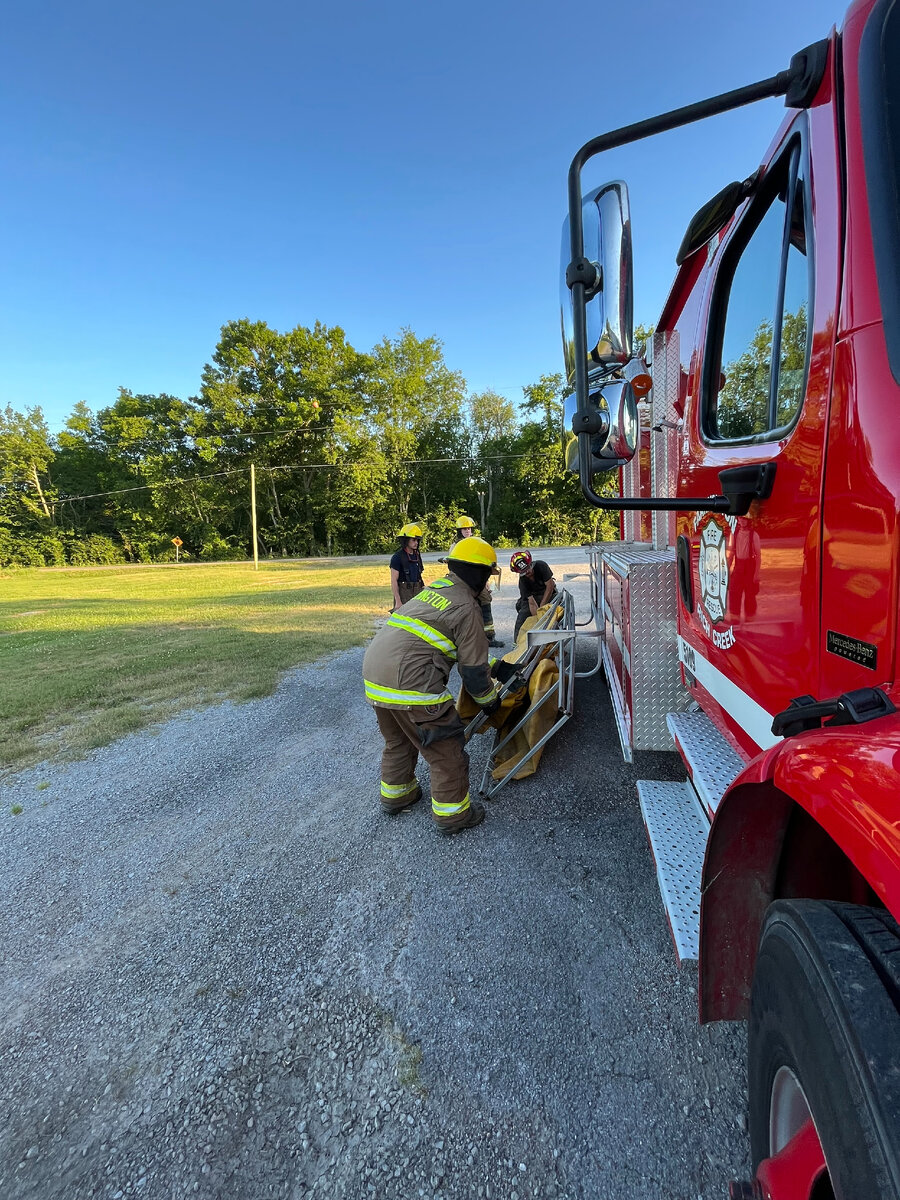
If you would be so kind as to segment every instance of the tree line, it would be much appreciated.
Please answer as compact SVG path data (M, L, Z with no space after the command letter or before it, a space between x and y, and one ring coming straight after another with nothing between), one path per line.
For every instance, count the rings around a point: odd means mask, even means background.
M467 512L497 545L577 543L592 537L596 513L584 503L575 477L563 472L560 442L564 389L562 376L549 373L525 388L518 407L492 389L469 395L463 375L446 364L440 340L405 329L364 353L350 345L342 329L318 323L280 333L263 322L241 319L224 325L211 362L204 366L198 396L142 395L121 387L115 402L95 413L78 402L58 434L52 436L40 408L0 411L0 567L166 561L175 557L174 536L183 540L182 557L207 560L242 559L252 554L250 464L255 464L260 554L273 557L382 553L392 549L399 526L414 518L426 528L426 549L448 546L458 514Z

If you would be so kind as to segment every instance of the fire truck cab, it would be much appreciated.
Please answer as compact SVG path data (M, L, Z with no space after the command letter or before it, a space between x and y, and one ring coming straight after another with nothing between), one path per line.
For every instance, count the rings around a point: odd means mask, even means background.
M677 954L699 960L701 1021L749 1018L750 1133L755 1180L732 1184L732 1195L780 1200L886 1200L900 1196L900 643L900 0L855 0L840 30L796 55L789 69L767 81L596 138L577 153L569 173L569 213L563 232L562 312L565 360L575 390L567 414L567 458L591 504L621 510L621 539L591 548L606 670L623 751L677 749L686 767L687 783L640 782L638 792ZM677 274L649 345L633 348L628 188L618 181L581 195L581 168L596 153L766 96L784 94L787 113L764 159L698 211L677 254ZM620 496L602 488L617 471Z

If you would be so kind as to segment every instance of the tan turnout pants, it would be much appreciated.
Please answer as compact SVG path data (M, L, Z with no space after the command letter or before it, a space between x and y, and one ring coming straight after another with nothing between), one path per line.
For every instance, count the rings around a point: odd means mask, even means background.
M413 583L398 581L398 589L402 606L424 589L424 585L421 581Z
M381 765L382 799L397 804L407 794L412 794L416 789L415 769L420 753L430 767L432 796L432 814L438 825L454 825L469 808L469 760L465 747L463 723L453 706L440 717L425 721L414 721L409 710L375 707L376 718L385 743Z

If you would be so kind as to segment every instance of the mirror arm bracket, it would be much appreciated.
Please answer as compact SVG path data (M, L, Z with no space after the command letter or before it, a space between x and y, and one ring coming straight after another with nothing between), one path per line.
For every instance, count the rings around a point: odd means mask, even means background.
M592 298L602 287L602 272L597 264L582 256L569 264L566 271L566 285L570 290L577 284L581 284L584 288L584 294L585 302Z
M618 511L673 511L677 512L708 511L732 514L732 502L726 495L702 498L682 497L673 498L661 497L619 497L601 496L593 489L593 475L590 469L589 433L579 433L579 472L581 489L585 498L594 506L605 510ZM588 443L587 454L582 448Z
M753 502L767 499L771 496L776 475L776 463L768 462L728 469L718 472L724 495L703 498L681 497L603 497L593 488L593 474L590 468L590 447L585 451L586 440L598 432L604 432L605 414L592 410L576 413L572 423L573 430L579 434L579 473L582 492L590 504L603 509L617 511L708 511L740 516L747 514ZM575 427L582 419L585 427L580 431Z
M584 433L592 436L600 434L605 435L609 432L610 419L605 412L594 406L589 406L588 408L578 410L572 418L572 432L578 434Z
M741 516L746 515L754 501L768 499L772 491L776 474L776 462L766 462L725 469L718 472L723 493L729 501L731 514Z

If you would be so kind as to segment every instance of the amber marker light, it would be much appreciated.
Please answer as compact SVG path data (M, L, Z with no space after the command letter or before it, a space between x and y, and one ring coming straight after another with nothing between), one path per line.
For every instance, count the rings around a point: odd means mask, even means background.
M638 400L644 399L650 391L652 387L652 377L648 374L643 373L635 376L629 381L635 395Z

